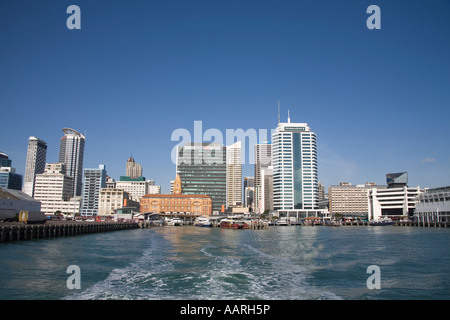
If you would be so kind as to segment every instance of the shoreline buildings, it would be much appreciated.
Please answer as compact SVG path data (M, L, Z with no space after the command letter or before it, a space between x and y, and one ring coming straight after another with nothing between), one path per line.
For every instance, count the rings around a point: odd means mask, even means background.
M403 172L399 173L390 173L386 175L387 187L386 189L379 189L375 188L369 189L368 196L368 218L371 220L377 220L386 217L396 220L400 219L408 219L412 217L414 212L416 198L424 192L419 186L415 187L408 187L407 185L408 179L407 172Z
M167 214L177 214L175 215L184 214L190 216L208 216L212 214L213 202L212 197L202 194L183 194L183 184L179 174L174 181L173 193L169 194L148 194L142 197L140 201L140 213L153 212Z
M445 187L425 189L427 190L416 197L416 203L415 207L414 218L419 222L425 223L426 222L430 223L439 222L450 222L450 185Z
M36 175L44 172L45 170L47 150L47 146L46 142L37 138L33 136L29 137L28 145L26 163L25 173L23 186L22 191L32 197L34 196L34 191L35 181Z

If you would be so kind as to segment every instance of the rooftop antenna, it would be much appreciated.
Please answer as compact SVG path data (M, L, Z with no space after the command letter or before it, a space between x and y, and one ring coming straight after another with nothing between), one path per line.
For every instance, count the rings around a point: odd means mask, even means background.
M289 108L288 111L288 123L290 123L290 117Z
M280 102L278 99L278 125L280 122Z

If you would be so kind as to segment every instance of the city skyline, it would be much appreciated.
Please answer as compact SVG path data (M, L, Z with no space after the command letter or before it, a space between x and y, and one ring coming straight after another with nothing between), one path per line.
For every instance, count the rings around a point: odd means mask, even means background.
M327 186L346 181L359 184L369 181L384 185L385 173L408 171L409 185L434 188L448 185L450 158L448 135L450 67L449 57L450 5L448 1L425 2L353 1L347 2L319 1L312 3L299 1L244 3L236 1L221 2L179 2L137 1L132 5L119 1L105 6L98 2L77 1L82 17L81 30L68 30L66 24L68 3L5 1L0 4L0 24L2 35L0 69L0 102L11 119L0 128L0 150L12 159L17 173L25 176L28 137L34 136L47 142L47 163L58 162L59 142L62 127L74 128L86 136L83 168L93 168L105 163L109 175L117 180L124 173L124 165L131 152L148 177L162 187L161 193L168 193L176 168L170 157L177 142L171 141L172 132L180 127L194 133L194 121L202 121L204 131L215 128L225 134L226 129L276 129L278 115L277 102L280 101L283 123L289 109L292 122L309 124L317 135L318 180ZM368 30L366 7L376 3L381 9L381 30ZM242 176L253 176L253 165L246 163L242 169Z

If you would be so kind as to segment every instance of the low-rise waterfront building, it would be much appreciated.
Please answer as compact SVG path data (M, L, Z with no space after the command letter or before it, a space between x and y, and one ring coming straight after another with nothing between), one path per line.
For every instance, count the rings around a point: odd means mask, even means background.
M414 214L414 220L424 223L445 222L450 222L450 185L445 187L427 189L416 197L416 202Z
M374 183L367 182L366 184L354 185L348 182L342 182L338 185L331 185L329 188L329 211L335 215L351 216L356 217L367 217L369 212L368 191L374 188L379 189L385 189L387 185L377 185Z
M22 191L11 189L6 189L0 188L0 217L7 216L6 213L18 214L20 211L37 212L35 213L41 212L41 203Z
M182 184L180 176L179 174L174 181L173 194L148 194L142 197L140 203L140 212L143 213L152 212L166 214L184 214L194 216L208 216L212 214L212 199L209 195L182 194Z
M415 209L416 197L420 195L423 191L419 186L415 187L407 187L407 181L408 181L406 172L400 173L391 173L386 175L387 189L381 189L373 188L369 190L368 197L369 220L376 220L387 217L396 220L403 220L412 218Z

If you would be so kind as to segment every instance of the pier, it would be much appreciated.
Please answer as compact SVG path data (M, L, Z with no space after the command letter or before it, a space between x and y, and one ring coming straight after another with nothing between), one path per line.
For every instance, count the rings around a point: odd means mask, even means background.
M0 242L6 242L26 240L55 238L93 233L107 232L120 230L133 229L138 228L138 223L122 222L94 222L90 223L82 222L66 222L68 223L40 224L36 225L20 224L0 224Z
M395 221L393 226L407 226L426 227L432 227L445 228L450 227L450 222L446 222L428 221Z

